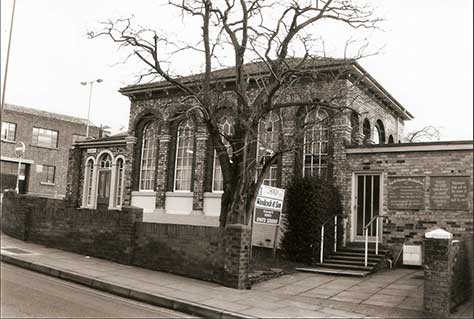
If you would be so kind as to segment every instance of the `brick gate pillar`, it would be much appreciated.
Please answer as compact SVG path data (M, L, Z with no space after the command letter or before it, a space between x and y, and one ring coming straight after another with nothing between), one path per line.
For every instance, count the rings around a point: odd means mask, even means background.
M238 224L230 224L232 225L227 225L224 231L224 271L222 280L225 285L231 287L238 289L250 289L248 276L249 268L250 234L251 232L250 226Z
M449 317L450 313L452 267L450 257L451 242L453 235L450 233L441 229L436 229L425 234L423 246L424 266L424 295L423 297L424 311L434 316Z

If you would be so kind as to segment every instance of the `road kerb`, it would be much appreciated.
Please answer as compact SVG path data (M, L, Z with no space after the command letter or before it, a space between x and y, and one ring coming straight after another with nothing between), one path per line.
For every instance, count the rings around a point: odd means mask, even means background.
M72 272L66 271L24 260L20 258L11 256L5 254L1 254L0 259L3 262L33 271L79 284L120 296L136 300L142 302L194 315L203 316L207 318L243 318L248 319L256 317L233 312L180 299L175 299L157 294L153 294L137 290L127 288L114 284L94 279Z

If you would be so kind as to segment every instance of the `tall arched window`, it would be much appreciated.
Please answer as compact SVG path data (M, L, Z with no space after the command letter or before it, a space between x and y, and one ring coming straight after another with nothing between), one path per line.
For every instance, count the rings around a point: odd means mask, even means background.
M257 159L258 171L260 172L266 162L270 160L279 147L280 121L278 114L272 110L259 122L258 131L258 140ZM270 166L265 175L263 182L264 185L277 186L278 178L278 163L275 163Z
M305 120L304 149L304 163L303 176L324 176L327 169L328 161L329 128L328 121L328 117L327 113L323 111L314 110L308 114Z
M223 178L221 166L215 150L214 152L214 162L213 185L213 192L221 192L224 190L223 185ZM225 117L221 119L218 125L219 127L219 131L223 134L229 136L232 131L232 124L228 118ZM227 139L226 140L222 135L221 140L225 146L227 150L227 154L228 153L230 157L232 152L231 146Z
M93 202L92 203L93 185L94 161L93 159L89 159L86 164L85 173L85 177L84 181L85 183L84 187L85 191L84 194L85 198L83 202L85 207L86 206L92 206Z
M368 143L370 141L371 137L371 128L370 123L368 119L365 119L363 122L363 127L364 143Z
M381 120L377 120L374 127L375 128L374 141L375 144L385 144L385 131L383 123Z
M115 178L116 176L115 187L115 205L113 206L120 207L122 203L123 190L123 186L124 166L124 162L123 158L118 158L116 162L116 171Z
M154 190L155 173L158 143L158 138L159 130L158 121L154 121L145 125L142 132L142 146L141 155L140 178L140 190L147 190L151 191Z
M191 191L192 171L192 167L194 147L194 135L193 126L191 120L185 120L178 126L176 147L175 178L174 191Z

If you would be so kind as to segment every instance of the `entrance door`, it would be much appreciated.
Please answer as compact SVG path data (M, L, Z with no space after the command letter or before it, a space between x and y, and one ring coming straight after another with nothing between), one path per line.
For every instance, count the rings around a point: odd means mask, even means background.
M104 208L106 209L109 205L110 194L111 174L111 170L107 169L108 170L99 170L98 184L97 203L97 207L100 208Z
M355 204L354 214L355 220L354 224L355 226L354 240L364 240L364 226L368 224L374 216L378 216L380 214L382 205L381 200L381 174L360 174L356 175L355 192L355 196L354 200ZM369 229L369 240L375 240L376 230L375 221ZM380 229L379 234L380 236Z

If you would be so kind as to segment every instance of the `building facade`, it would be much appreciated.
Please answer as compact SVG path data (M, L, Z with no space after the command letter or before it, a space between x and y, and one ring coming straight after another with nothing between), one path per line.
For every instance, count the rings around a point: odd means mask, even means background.
M176 114L183 111L180 92L164 82L124 87L120 92L131 99L128 134L95 141L81 141L75 144L70 163L75 176L70 177L70 196L76 206L93 209L103 205L113 209L126 204L144 208L144 221L162 223L218 226L222 185L222 174L205 126L198 117L176 120ZM300 81L284 94L280 96L284 102L295 102L311 99L316 95L321 99L331 97L335 91L344 93L339 105L344 111L336 112L324 107L309 111L298 106L285 108L267 115L259 125L259 145L277 145L279 134L305 128L304 136L299 143L297 152L283 153L267 174L263 184L285 188L293 176L331 176L341 191L346 216L345 235L348 241L363 241L360 231L375 215L402 214L389 204L388 183L393 172L389 165L367 167L356 165L357 160L373 162L375 155L362 151L361 160L356 156L357 150L371 147L373 153L384 154L386 146L403 158L410 152L410 145L400 143L403 134L404 122L414 117L357 63L352 63L336 81L329 81L322 75L320 81ZM254 224L252 241L255 246L270 247L281 238L282 230L275 236L275 225ZM231 96L233 79L224 69L213 74ZM468 194L472 194L472 168L463 160L464 173L470 178ZM376 194L360 193L359 183L381 191ZM337 71L340 66L325 64L319 75ZM369 195L371 202L359 211L357 199ZM220 123L223 131L231 130L232 123L224 115ZM416 241L418 234L426 225L401 237ZM472 149L472 142L460 143L466 157ZM431 148L427 147L414 162L423 163ZM407 224L416 224L416 216L407 208ZM259 73L254 78L250 77L249 87L257 90ZM448 155L450 148L441 143L435 150ZM400 239L387 235L384 242L400 244ZM259 148L256 159L258 164L267 154ZM423 211L429 224L435 216L428 210ZM472 203L462 207L464 213L472 211ZM467 220L462 231L473 231ZM431 174L429 169L418 168L424 174ZM382 234L385 230L382 225L379 238L384 241ZM391 227L400 227L396 221ZM374 240L373 231L369 237Z
M23 142L25 146L25 152L21 160L19 179L19 192L33 194L58 197L64 197L66 190L67 171L70 147L77 140L85 138L86 132L87 120L70 116L48 112L20 106L6 104L3 115L1 130L1 191L8 189L15 189L17 180L19 160L15 152L15 148L18 143ZM101 129L91 124L90 128L90 137L98 137Z

